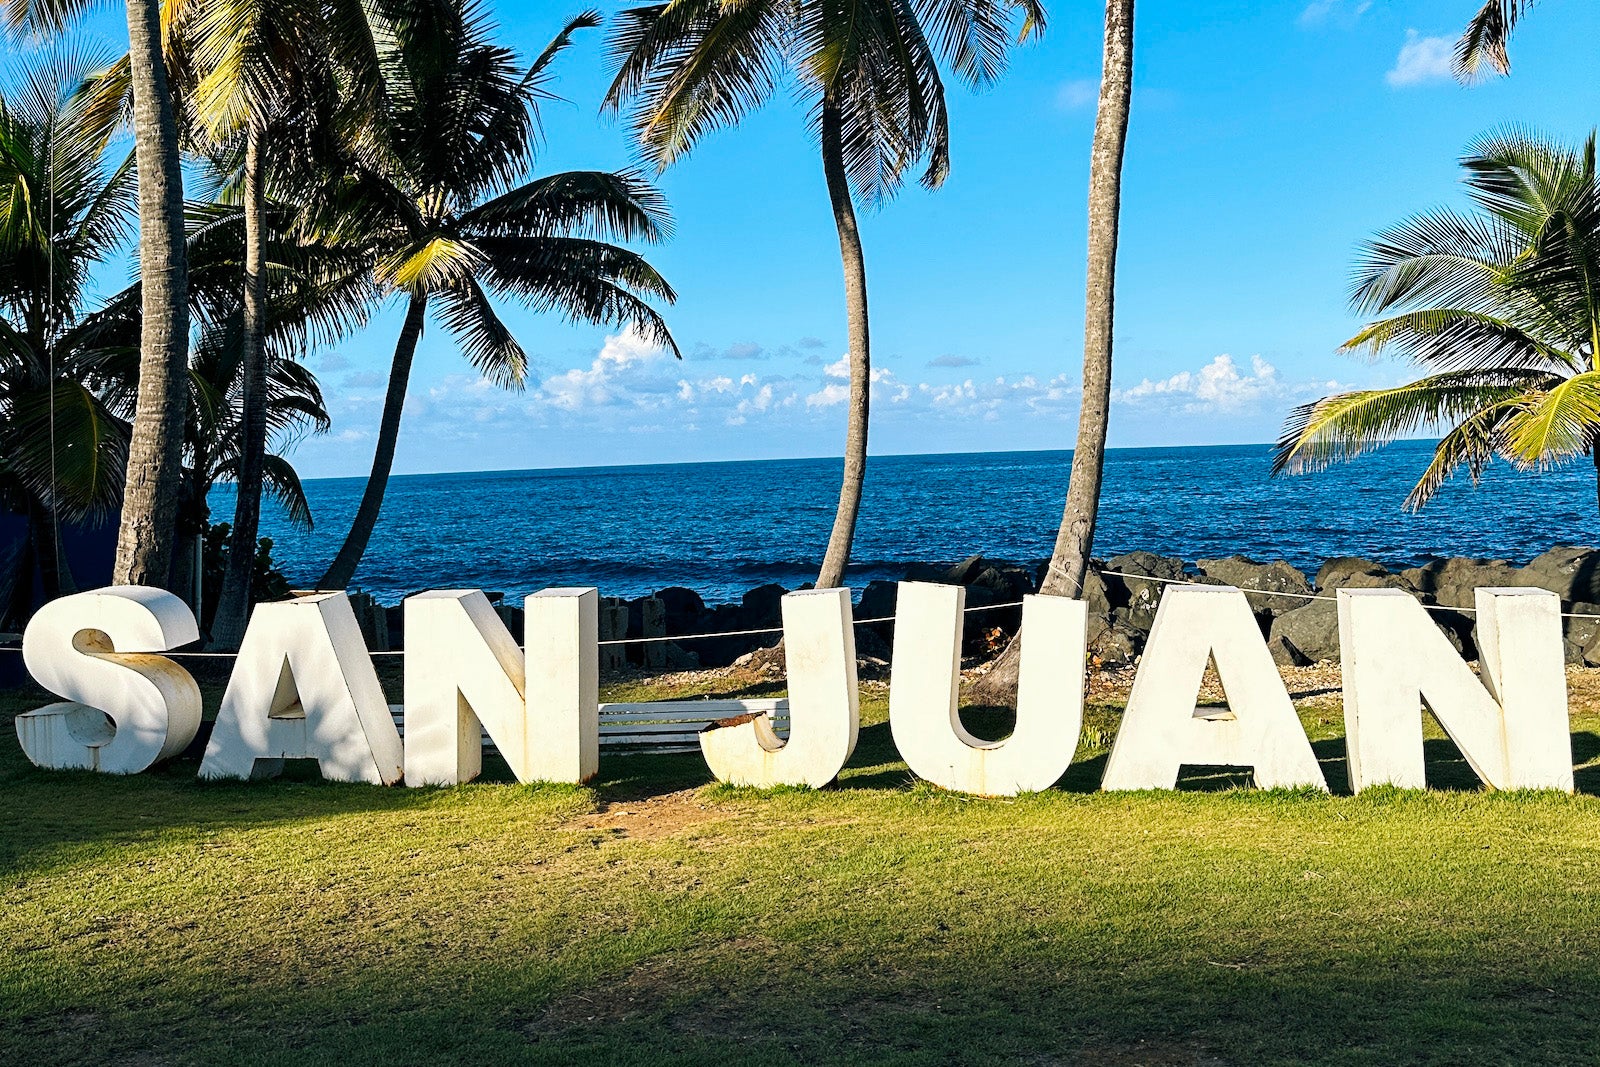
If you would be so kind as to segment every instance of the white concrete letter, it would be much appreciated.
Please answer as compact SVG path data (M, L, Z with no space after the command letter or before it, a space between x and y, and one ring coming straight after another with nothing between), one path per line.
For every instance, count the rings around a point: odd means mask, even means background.
M1183 765L1252 767L1259 788L1328 787L1243 592L1226 586L1168 586L1158 609L1101 785L1105 790L1174 789ZM1228 702L1228 709L1203 709L1195 706L1208 663L1214 661Z
M405 776L408 785L449 785L471 780L481 772L481 731L488 733L518 781L583 782L598 771L598 591L587 589L548 589L525 599L526 657L479 590L431 591L406 599L405 727Z
M303 596L293 600L258 605L251 616L199 773L204 778L267 778L281 773L284 759L309 758L317 760L323 777L331 781L395 784L402 776L402 745L347 595L337 592Z
M121 586L63 597L42 607L29 623L22 643L25 663L36 682L67 700L16 716L15 725L22 750L35 765L55 769L90 769L119 774L137 773L182 751L195 738L201 719L201 694L192 676L172 660L155 654L198 640L197 624L187 605L171 593L149 587Z
M967 732L959 718L960 661L965 593L964 587L902 581L898 587L890 701L890 724L896 747L914 774L944 788L988 796L1008 796L1050 788L1070 766L1082 726L1087 610L1083 601L1053 596L1024 597L1016 723L1012 734L1003 741L985 742Z
M1427 705L1481 779L1496 789L1547 788L1573 791L1574 787L1558 594L1534 588L1480 589L1475 591L1482 680L1481 684L1418 602L1403 590L1377 589L1337 591L1350 783L1355 791L1383 783L1408 788L1425 788L1421 705Z
M710 768L719 781L763 788L785 785L819 788L834 780L855 748L859 727L859 700L850 590L841 588L786 593L781 602L789 693L790 732L787 741L779 738L763 715L731 726L714 726L700 733L701 750Z

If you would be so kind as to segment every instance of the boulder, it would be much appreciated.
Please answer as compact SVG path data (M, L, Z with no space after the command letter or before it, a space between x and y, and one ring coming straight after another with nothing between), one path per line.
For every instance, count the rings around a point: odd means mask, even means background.
M1271 637L1268 641L1268 650L1275 664L1281 667L1297 667L1310 666L1315 662L1301 652L1291 643L1281 637Z
M669 587L656 592L653 597L662 603L667 633L674 635L704 630L701 622L707 608L701 596L693 590L682 587Z
M1555 591L1565 603L1600 603L1600 552L1587 547L1557 546L1533 559L1521 572L1519 584Z
M1508 561L1455 558L1432 561L1424 566L1402 571L1399 576L1433 603L1451 608L1472 608L1475 603L1475 589L1482 587L1524 586L1520 571Z
M854 616L859 619L890 619L894 616L897 596L898 583L881 580L875 580L870 582L864 590L854 611Z
M1319 590L1328 591L1342 587L1356 578L1382 578L1390 576L1391 572L1381 565L1371 561L1355 557L1339 557L1325 562L1316 575L1314 585Z
M1293 611L1304 606L1311 591L1310 583L1302 572L1281 560L1263 564L1238 555L1222 559L1197 561L1197 566L1201 574L1245 591L1252 610L1259 615L1273 617Z
M1579 601L1569 605L1572 614L1598 617L1584 618L1569 617L1562 620L1568 663L1575 665L1600 666L1600 604Z
M1098 667L1110 668L1128 666L1135 662L1144 644L1144 634L1137 632L1121 622L1114 621L1089 644L1089 659Z
M781 602L787 591L784 586L774 583L769 583L746 592L742 599L743 628L768 628L782 625Z
M1036 588L1033 578L1024 568L1002 563L990 563L983 567L968 584L969 589L984 588L995 594L998 602L1019 602L1023 596L1034 593Z
M1150 552L1137 551L1111 558L1106 563L1102 576L1111 608L1125 610L1124 622L1137 631L1147 633L1152 624L1165 584L1185 580L1183 560L1176 558L1158 556ZM1143 580L1143 576L1160 580Z
M1092 564L1086 573L1080 598L1085 601L1089 614L1096 615L1109 616L1112 609L1109 592L1106 580L1099 572L1099 566Z
M908 564L905 569L904 580L940 584L948 584L949 568L921 562Z
M946 573L943 579L944 583L956 585L967 585L981 572L985 565L985 559L980 555L974 555L952 566Z
M1282 665L1301 666L1324 661L1336 661L1340 656L1337 605L1330 600L1303 601L1300 607L1277 616L1272 621L1269 636L1269 646L1276 662Z

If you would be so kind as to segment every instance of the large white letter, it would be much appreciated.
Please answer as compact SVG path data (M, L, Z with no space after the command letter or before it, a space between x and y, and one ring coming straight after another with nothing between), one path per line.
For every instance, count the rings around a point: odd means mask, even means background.
M119 774L137 773L182 751L195 738L201 719L201 694L190 674L168 658L152 655L198 640L197 623L187 606L172 593L148 587L120 586L61 598L42 607L28 624L23 641L24 662L36 682L68 700L19 715L14 722L22 750L35 765L56 769L90 769Z
M859 724L858 688L850 590L838 588L784 594L781 603L789 692L790 733L787 741L779 738L764 715L731 726L712 726L700 734L701 750L716 779L733 784L766 788L782 785L821 787L835 779L856 746Z
M1183 765L1253 767L1255 784L1262 788L1309 787L1326 790L1326 782L1243 592L1226 586L1169 586L1160 604L1101 785L1105 790L1174 789ZM1228 703L1228 709L1202 709L1195 706L1208 663L1214 660Z
M264 778L280 774L285 758L315 758L326 780L391 785L401 778L403 759L401 743L348 598L343 592L306 595L290 601L257 605L251 617L199 773L204 778Z
M1550 788L1572 792L1574 785L1563 658L1559 597L1552 591L1529 588L1478 589L1475 594L1482 684L1414 598L1403 590L1371 589L1337 591L1350 782L1355 791L1380 783L1409 788L1425 788L1421 706L1424 701L1481 779L1499 789Z
M487 732L518 780L581 783L598 771L598 592L594 589L548 589L525 599L526 659L481 590L429 591L405 600L405 776L408 785L449 785L471 780L481 771L481 732Z
M1024 597L1016 720L1012 734L1003 741L985 742L967 732L959 716L960 658L963 633L964 587L902 581L898 586L890 700L890 723L895 745L913 773L944 788L988 796L1007 796L1050 788L1072 763L1082 724L1087 610L1083 601L1053 596Z

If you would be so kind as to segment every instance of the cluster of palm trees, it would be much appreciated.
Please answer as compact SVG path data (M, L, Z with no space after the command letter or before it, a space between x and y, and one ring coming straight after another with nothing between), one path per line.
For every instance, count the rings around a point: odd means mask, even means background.
M295 355L359 328L386 300L405 303L372 469L354 524L319 584L336 589L350 582L378 517L395 449L413 354L431 314L487 379L520 387L528 361L494 307L503 298L586 322L629 326L677 351L657 305L674 300L672 287L628 244L663 240L672 224L662 197L639 172L571 172L530 179L551 64L575 34L601 24L593 12L575 17L526 68L498 43L477 0L127 0L130 51L117 62L53 71L3 107L16 145L0 181L12 200L1 220L4 338L17 369L0 404L6 485L44 536L60 520L121 504L116 581L173 585L210 521L205 492L220 478L237 483L232 541L211 635L220 646L238 642L247 616L262 499L274 496L298 522L311 520L296 477L272 445L328 424L317 383ZM1044 29L1041 0L670 0L622 10L611 24L609 109L627 114L641 156L659 171L685 156L709 132L734 125L783 87L807 97L842 256L851 384L843 485L818 585L840 585L850 555L866 463L871 367L865 259L855 208L886 204L914 170L930 189L949 174L951 141L944 78L982 87L1002 74L1010 51ZM1132 0L1111 0L1107 20L1107 78L1095 147L1087 369L1108 389L1117 195L1131 71ZM1073 478L1079 549L1053 582L1074 592L1087 557L1105 428L1103 402L1088 420ZM86 0L0 0L13 29L62 37ZM115 253L137 219L139 281L93 308L86 280ZM119 128L133 130L133 152L113 159Z
M659 240L671 230L663 199L638 173L569 172L530 179L553 60L597 15L574 18L528 66L495 40L489 19L473 0L285 0L149 5L129 0L130 53L116 62L43 62L0 101L0 491L29 516L48 594L62 591L58 523L122 504L115 580L178 586L209 521L206 493L221 478L238 484L231 544L212 627L213 641L227 647L242 637L256 571L255 546L263 497L275 497L298 523L311 521L295 472L271 446L328 423L317 382L296 356L349 334L389 299L406 303L370 481L356 520L321 585L346 585L375 523L395 449L412 356L430 314L459 341L462 352L487 378L516 388L526 375L526 356L494 308L498 296L580 321L626 326L667 347L674 342L653 302L671 302L673 289L627 242ZM96 306L90 278L117 256L137 221L139 281ZM75 5L3 0L13 26L62 35ZM134 152L117 156L118 131L132 124Z

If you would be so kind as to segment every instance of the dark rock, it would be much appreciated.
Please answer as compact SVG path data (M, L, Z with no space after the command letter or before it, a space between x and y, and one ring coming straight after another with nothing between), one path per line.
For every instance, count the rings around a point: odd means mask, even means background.
M1600 666L1600 617L1568 617L1563 620L1564 639L1568 650L1567 661L1575 665ZM1570 605L1570 611L1576 615L1591 616L1600 616L1600 604L1579 601Z
M982 555L974 555L952 566L945 575L943 580L946 584L963 585L969 584L981 571L986 563Z
M1472 608L1475 603L1475 589L1482 587L1518 586L1525 584L1518 569L1507 561L1453 558L1431 562L1422 567L1404 570L1398 575L1435 604L1455 608Z
M897 597L898 583L880 580L874 580L863 591L854 613L857 619L890 619L894 616Z
M1096 615L1109 616L1112 607L1107 583L1096 568L1092 566L1085 574L1081 597L1085 601L1089 614Z
M1272 620L1268 643L1277 662L1284 665L1306 665L1312 663L1338 660L1340 651L1337 606L1333 601L1316 600L1304 602L1300 607L1277 616Z
M1258 615L1277 616L1297 609L1307 602L1304 598L1311 593L1310 583L1302 572L1281 560L1265 564L1237 555L1223 559L1198 561L1197 566L1204 577L1218 579L1228 585L1245 591L1251 607Z
M870 627L857 627L855 631L856 653L858 659L867 658L888 663L893 655L890 643L880 636Z
M1166 582L1185 581L1183 560L1175 558L1158 556L1149 552L1138 551L1114 557L1107 562L1102 576L1112 609L1125 609L1124 621L1138 632L1147 633L1152 624ZM1139 575L1164 581L1144 580Z
M1010 565L986 565L970 582L968 589L984 588L997 595L1000 601L1020 601L1023 596L1034 593L1036 587L1030 574L1022 568Z
M941 567L926 563L911 563L906 568L904 578L908 581L923 582L937 584L948 584L949 568Z
M1600 552L1587 547L1557 546L1535 558L1521 570L1521 584L1554 591L1567 603L1600 603Z
M1268 648L1274 662L1280 666L1300 667L1312 665L1315 661L1303 653L1290 642L1281 636L1270 637L1268 644Z
M743 620L743 628L762 628L782 626L781 600L787 591L783 586L773 583L769 583L746 592L742 598Z
M670 587L656 592L655 599L661 600L665 613L665 622L667 633L674 635L702 630L701 619L707 608L699 593L683 587Z
M1115 621L1090 643L1088 651L1091 660L1099 667L1120 667L1130 665L1135 662L1144 644L1144 635L1130 628L1121 622Z
M1314 583L1316 589L1325 591L1340 588L1356 577L1379 578L1389 576L1391 572L1381 565L1371 561L1355 557L1340 557L1328 561L1318 570Z

